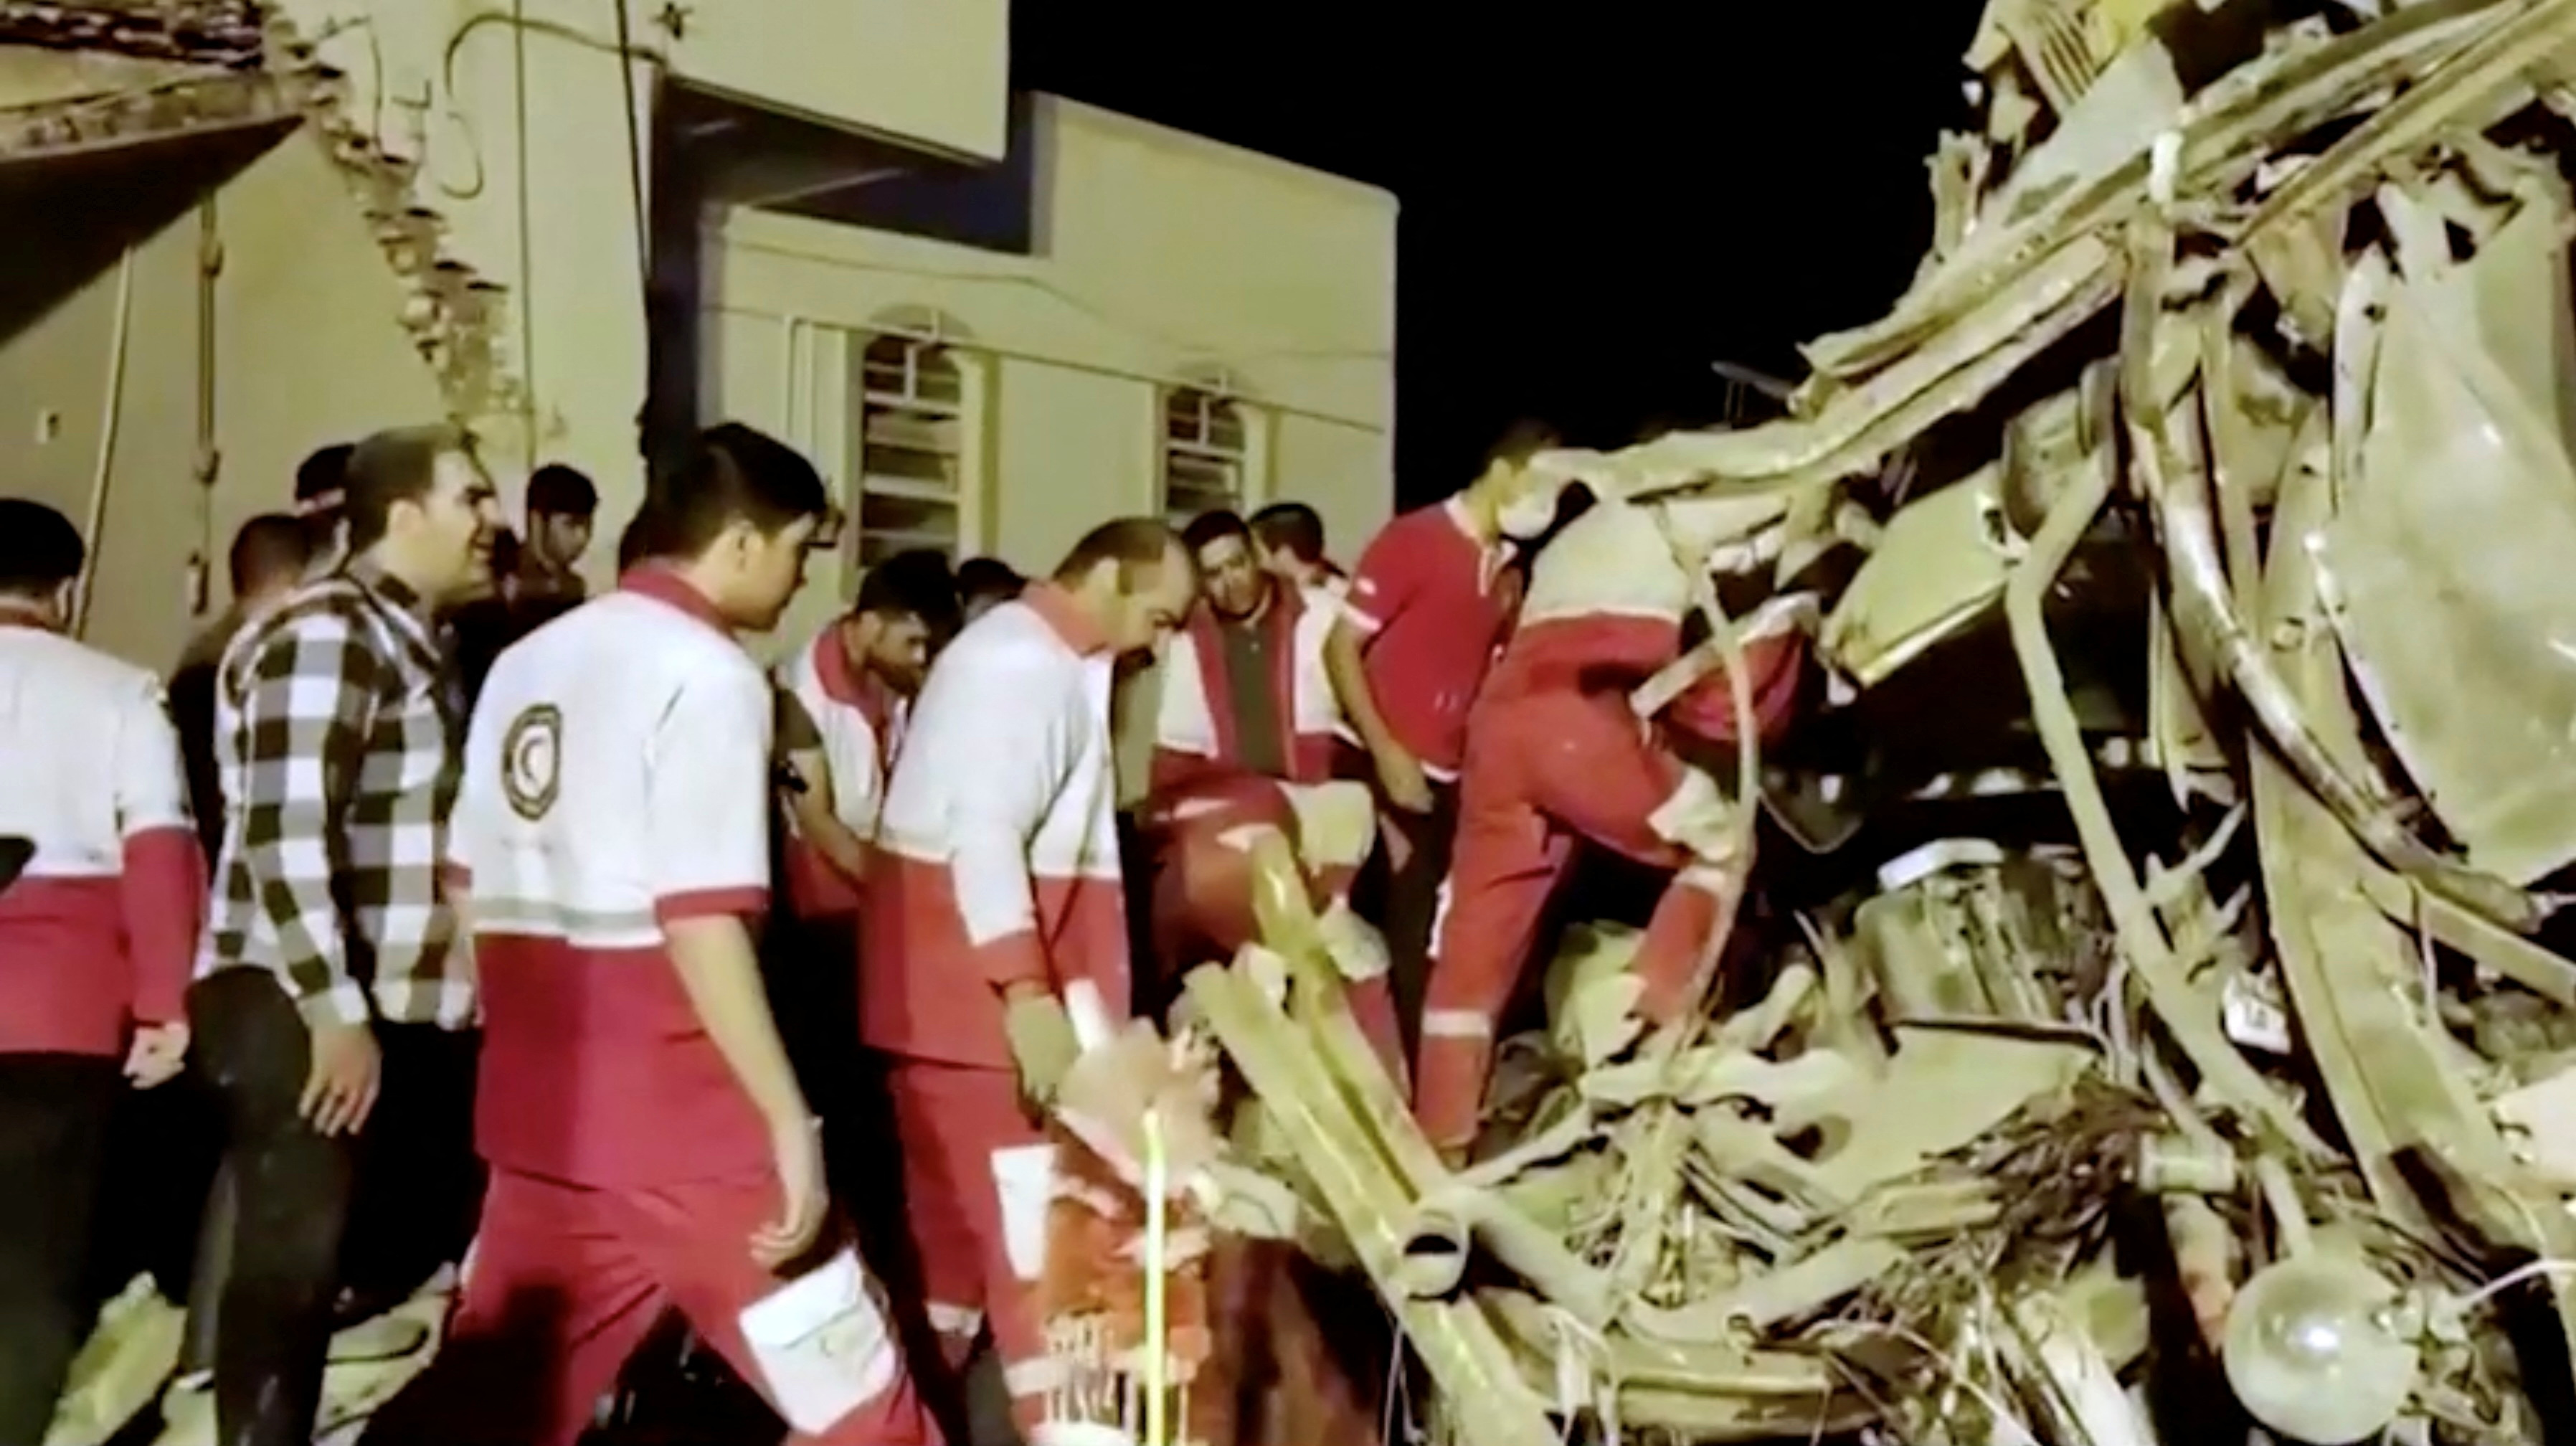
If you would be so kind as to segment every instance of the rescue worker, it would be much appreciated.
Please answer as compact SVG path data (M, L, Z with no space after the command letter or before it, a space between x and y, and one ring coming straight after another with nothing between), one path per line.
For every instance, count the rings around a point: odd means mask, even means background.
M215 701L220 660L231 641L241 630L270 616L300 584L313 558L311 534L304 522L288 514L265 514L251 518L236 532L227 556L230 603L216 621L189 643L169 683L170 704L187 768L191 806L205 857L211 859L219 851L225 811L214 747Z
M1464 757L1467 712L1510 625L1521 584L1512 563L1515 545L1541 536L1553 522L1564 483L1527 467L1528 459L1553 441L1547 430L1527 423L1513 427L1492 449L1480 477L1445 502L1404 513L1385 526L1364 552L1327 649L1335 690L1373 767L1387 864L1386 894L1378 922L1385 935L1394 1000L1409 1050L1417 1045L1429 943L1456 824L1456 779Z
M1597 502L1538 555L1520 621L1475 707L1468 738L1457 841L1431 974L1418 1067L1417 1113L1432 1143L1455 1160L1471 1146L1493 1057L1494 1034L1539 934L1543 913L1583 840L1675 874L1645 930L1632 968L1644 983L1639 1009L1650 1024L1666 1024L1688 1005L1692 975L1751 863L1735 854L1734 808L1712 774L1685 762L1677 741L1719 746L1731 768L1738 727L1731 688L1721 668L1710 667L1651 722L1636 716L1630 693L1683 656L1684 625L1699 585L1681 558L1704 559L1719 536L1772 523L1778 503L1757 499L1652 509L1616 500ZM1785 723L1798 692L1811 596L1777 597L1737 625L1756 724L1767 738Z
M1321 590L1338 600L1347 596L1351 582L1346 574L1327 558L1325 526L1316 510L1303 502L1283 501L1267 505L1252 516L1249 526L1259 548L1261 568L1295 588Z
M344 476L348 560L237 638L222 663L217 732L223 791L231 802L210 922L189 1003L199 1068L226 1117L226 1161L239 1218L217 1309L214 1378L219 1437L229 1446L302 1446L311 1439L342 1275L344 1235L369 1297L400 1299L469 1236L480 1174L470 1143L475 987L437 871L455 787L456 700L438 610L486 584L497 513L494 490L461 430L442 426L378 432L353 449Z
M1328 930L1361 931L1348 903L1351 885L1375 838L1364 784L1333 782L1342 716L1326 663L1326 645L1338 613L1330 598L1290 584L1257 564L1251 529L1231 511L1211 511L1194 518L1182 535L1200 578L1201 598L1182 631L1163 650L1150 792L1141 827L1154 858L1152 930L1168 985L1193 964L1228 958L1254 934L1251 858L1234 837L1247 824L1277 827L1296 847ZM1353 1009L1397 1079L1403 1077L1403 1047L1383 972L1383 948L1364 944L1356 955L1375 971L1353 979Z
M902 745L911 701L919 693L936 639L954 633L957 607L945 555L914 551L888 558L868 571L852 608L776 668L782 807L788 818L780 866L790 917L776 921L771 936L770 995L797 1072L826 1127L829 1164L846 1197L867 1195L868 1172L881 1169L892 1144L879 1093L868 1089L864 1057L850 1047L856 1030L858 931L867 842L873 841L886 783Z
M15 880L0 891L0 1227L0 1443L44 1441L71 1363L92 1318L84 1278L120 1078L147 1089L177 1074L189 1041L182 1006L205 895L203 862L187 815L178 746L156 678L62 635L86 547L68 518L31 500L0 499L0 709L0 833L27 841L28 853L10 861Z
M800 919L855 915L865 870L864 845L873 838L886 781L901 747L909 708L927 673L934 638L949 629L957 605L943 565L935 572L892 558L867 572L851 610L829 623L778 667L779 749L789 768L788 807L794 833L786 861L791 898Z
M986 1317L1023 1433L1040 1425L1052 1371L1034 1297L1047 1206L1049 1149L1032 1109L1051 1100L1087 1033L1109 1029L1130 1010L1128 947L1114 820L1115 791L1108 699L1117 658L1156 646L1186 614L1195 588L1190 559L1161 520L1124 518L1081 538L1052 575L969 626L939 659L920 698L880 816L862 930L861 1039L884 1059L903 1163L907 1216L928 1298L928 1316L961 1367Z
M823 1297L811 1313L780 1305L781 1272L801 1264L827 1221L820 1138L763 995L753 931L768 896L772 688L734 634L771 629L800 585L807 548L829 506L812 464L779 442L736 423L710 428L654 502L656 556L626 574L617 591L542 628L498 660L474 715L453 836L451 881L472 917L487 1020L476 1137L494 1172L481 1233L446 1349L370 1439L571 1445L630 1356L672 1306L809 1440L885 1445L937 1440L855 1257L837 1257L808 1293Z

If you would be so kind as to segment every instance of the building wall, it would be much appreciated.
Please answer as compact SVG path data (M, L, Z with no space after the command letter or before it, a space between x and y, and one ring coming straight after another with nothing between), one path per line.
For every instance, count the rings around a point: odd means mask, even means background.
M855 391L840 365L849 335L934 314L977 380L983 507L964 551L997 554L1025 571L1044 570L1089 526L1116 514L1158 511L1163 388L1222 367L1243 397L1257 453L1250 504L1293 497L1318 507L1340 553L1354 553L1391 507L1395 202L1387 193L1068 101L1037 101L1038 254L1012 257L909 236L741 209L711 218L704 352L705 410L775 431L809 450L840 488L848 485L847 429ZM851 569L824 569L781 631L801 636L856 585Z
M999 156L1006 124L1007 0L736 0L682 7L628 0L623 54L615 9L592 0L274 0L278 10L351 85L347 109L373 145L421 166L420 201L443 219L449 253L507 292L501 351L529 399L523 410L470 416L495 460L513 463L501 481L515 512L517 481L539 461L568 461L596 478L609 516L629 514L643 493L638 424L649 380L640 244L643 196L632 142L654 136L650 107L663 71L751 101L915 145L967 156ZM675 35L664 14L683 16Z
M734 0L697 7L670 51L675 71L690 82L804 116L970 157L999 158L1005 142L1009 46L1009 0Z
M132 249L131 260L88 272L42 231L17 230L7 239L11 264L0 275L0 308L31 319L0 337L0 490L50 503L83 524L100 516L86 638L145 666L167 668L192 632L223 605L223 552L240 521L291 502L293 467L314 447L387 425L442 416L439 390L398 319L403 296L338 172L311 135L288 135L212 198L221 265L213 284L211 370L200 364L202 219L182 195L169 199L175 218ZM201 382L211 386L215 473L211 489L197 483ZM192 558L205 564L210 581L202 610L190 584Z

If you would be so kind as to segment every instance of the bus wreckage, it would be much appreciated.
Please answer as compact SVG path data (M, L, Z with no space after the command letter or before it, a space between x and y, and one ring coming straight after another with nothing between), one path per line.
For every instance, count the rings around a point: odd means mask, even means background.
M1944 136L1931 162L1937 234L1915 282L1881 321L1814 341L1785 421L1539 460L1696 559L1709 638L1676 668L1724 668L1748 600L1813 591L1826 693L1775 757L1746 744L1724 765L1752 880L1707 951L1689 1023L1647 1028L1623 923L1571 925L1546 972L1543 1023L1506 1045L1471 1162L1444 1164L1344 1007L1348 947L1307 908L1282 839L1261 839L1262 941L1186 979L1186 1030L1214 1041L1238 1082L1227 1145L1182 1171L1221 1226L1256 1225L1367 1278L1408 1341L1443 1439L1492 1446L1583 1440L2137 1443L2533 1441L2576 1420L2576 971L2551 920L2576 854L2576 326L2569 304L2576 0L2358 0L2312 5L1993 0L1968 59L1982 130ZM1551 545L1536 566L1600 566Z

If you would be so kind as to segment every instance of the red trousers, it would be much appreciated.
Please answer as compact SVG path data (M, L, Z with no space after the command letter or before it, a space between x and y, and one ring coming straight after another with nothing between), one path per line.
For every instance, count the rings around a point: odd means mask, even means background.
M416 1440L427 1446L477 1442L571 1446L593 1423L596 1407L628 1359L671 1305L747 1382L768 1390L739 1326L740 1311L783 1283L750 1256L750 1236L777 1215L781 1196L773 1173L632 1190L585 1187L496 1168L456 1319L435 1364L371 1428L368 1440ZM819 1436L792 1438L860 1446L935 1446L942 1436L917 1396L910 1374L897 1359L891 1383Z
M947 1344L951 1367L963 1367L981 1326L989 1324L1011 1394L1013 1411L1024 1435L1043 1422L1044 1393L1053 1384L1040 1307L1038 1273L1016 1269L1007 1246L1003 1202L995 1167L995 1153L1046 1143L1046 1134L1025 1108L1014 1072L895 1057L886 1059L886 1076L901 1157L905 1212L933 1325Z
M1151 900L1152 933L1157 962L1175 978L1202 963L1227 961L1256 936L1252 855L1228 837L1243 829L1265 826L1277 829L1294 849L1301 848L1297 812L1283 784L1261 776L1237 774L1172 795L1158 796L1153 816L1155 860ZM1355 1017L1393 1079L1405 1079L1404 1049L1389 981L1384 973L1349 983L1349 1003ZM1310 902L1319 910L1346 904L1357 870L1353 865L1307 868Z
M1683 1007L1691 974L1720 916L1719 880L1655 830L1653 818L1677 793L1687 770L1618 695L1559 687L1484 696L1471 723L1446 900L1435 935L1415 1096L1417 1116L1434 1144L1454 1151L1472 1142L1491 1068L1496 1028L1518 985L1547 905L1571 863L1578 840L1587 839L1647 865L1681 871L1651 918L1634 965L1647 987L1641 1007L1657 1021Z

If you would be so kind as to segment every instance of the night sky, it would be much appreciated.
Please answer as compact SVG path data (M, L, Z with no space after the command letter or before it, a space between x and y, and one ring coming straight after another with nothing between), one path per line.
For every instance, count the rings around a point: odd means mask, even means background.
M1309 0L1300 6L1217 5L1156 0L1016 0L1015 81L1390 188L1399 197L1398 490L1408 504L1443 495L1471 476L1490 438L1517 416L1538 417L1583 445L1616 445L1649 421L1704 422L1716 418L1722 386L1707 364L1723 358L1794 376L1798 341L1878 315L1909 280L1929 234L1925 156L1962 110L1959 57L1974 30L1979 0L1923 0L1865 5L1727 0L1653 6L1615 0L1526 11L1546 20L1442 27L1392 17L1448 8Z

